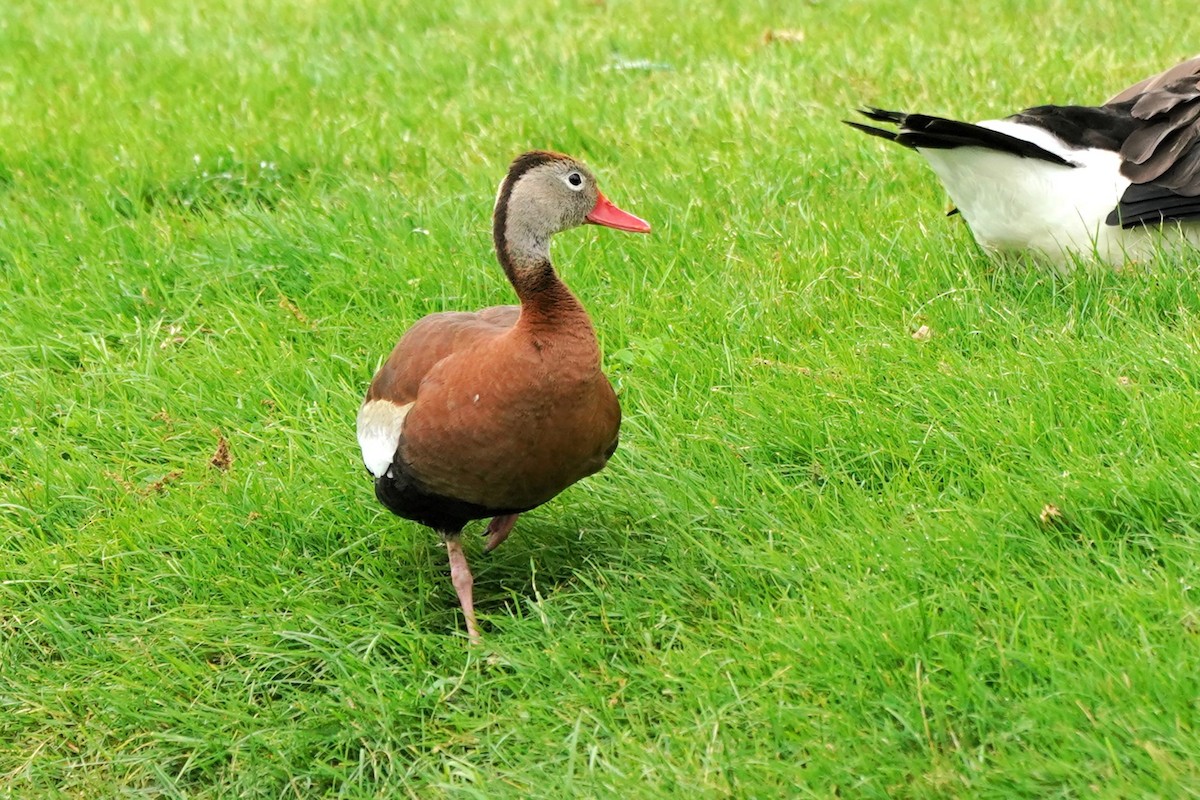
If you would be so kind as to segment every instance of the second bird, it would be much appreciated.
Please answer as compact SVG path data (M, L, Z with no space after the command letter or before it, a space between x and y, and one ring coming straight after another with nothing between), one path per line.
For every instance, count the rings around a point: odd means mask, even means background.
M1151 257L1158 250L1200 245L1200 56L1126 89L1101 106L1038 106L1002 119L974 124L935 116L867 108L861 112L871 120L895 126L896 131L853 122L851 126L916 150L926 158L969 225L978 243L988 252L1032 251L1061 264L1090 255L1112 264Z

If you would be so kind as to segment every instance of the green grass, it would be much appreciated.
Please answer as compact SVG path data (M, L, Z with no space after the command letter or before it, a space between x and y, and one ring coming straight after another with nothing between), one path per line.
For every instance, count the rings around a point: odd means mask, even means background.
M1200 265L1194 257L1116 272L1087 267L1066 276L983 257L920 159L838 124L861 102L983 119L1040 102L1092 102L1194 51L1200 26L1192 1L1168 0L1142 15L1113 0L961 3L625 2L167 2L121 1L0 5L0 793L16 798L63 797L1165 797L1200 797ZM589 228L560 236L554 257L594 317L625 412L622 447L608 469L523 518L512 539L489 557L469 542L487 647L469 651L437 537L379 508L357 457L353 416L375 366L404 328L425 312L511 302L490 250L489 204L509 159L531 146L561 149L587 160L612 200L656 225L648 239ZM766 29L803 31L803 42L763 42ZM223 437L233 461L226 471L210 463ZM637 58L665 68L615 69Z

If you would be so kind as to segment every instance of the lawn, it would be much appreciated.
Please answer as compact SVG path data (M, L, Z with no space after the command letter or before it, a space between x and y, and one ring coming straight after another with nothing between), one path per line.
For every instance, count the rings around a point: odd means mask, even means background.
M1187 257L1113 271L1085 265L1067 275L982 255L921 158L840 125L862 103L983 120L1043 102L1091 103L1198 50L1195 0L1164 0L1148 15L1115 0L789 2L267 0L14 2L0 6L0 797L24 798L595 797L1200 798L1200 259ZM358 456L353 419L372 373L400 333L421 314L513 301L490 247L490 203L511 157L538 146L585 159L612 201L655 225L649 238L588 227L556 239L556 265L592 313L624 411L621 448L607 469L530 514L492 555L467 531L485 645L469 649L438 537L379 507Z

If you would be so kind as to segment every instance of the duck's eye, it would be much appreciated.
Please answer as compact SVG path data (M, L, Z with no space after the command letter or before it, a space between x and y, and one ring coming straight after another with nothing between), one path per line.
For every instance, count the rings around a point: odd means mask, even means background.
M568 184L572 189L579 190L583 184L583 179L580 173L576 172L572 172L568 174L566 179Z

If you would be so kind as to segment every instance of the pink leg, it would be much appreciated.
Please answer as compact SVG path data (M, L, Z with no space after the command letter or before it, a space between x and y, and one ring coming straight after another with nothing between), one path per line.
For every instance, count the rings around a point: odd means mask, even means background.
M452 584L456 590L465 619L470 643L477 646L480 642L480 636L477 626L473 603L473 579L458 535L446 536L446 542L449 558Z
M509 514L495 517L490 522L484 534L489 537L485 545L485 552L490 552L503 542L509 536L520 514Z

